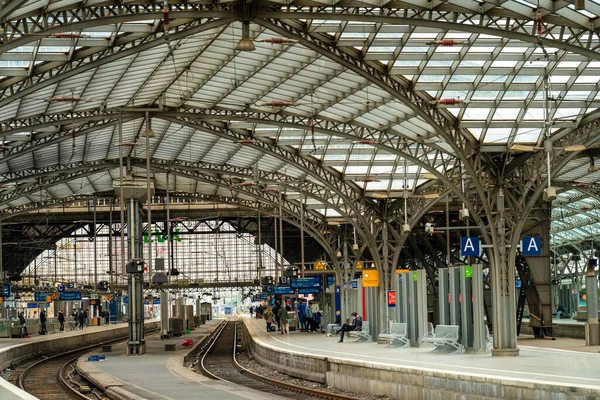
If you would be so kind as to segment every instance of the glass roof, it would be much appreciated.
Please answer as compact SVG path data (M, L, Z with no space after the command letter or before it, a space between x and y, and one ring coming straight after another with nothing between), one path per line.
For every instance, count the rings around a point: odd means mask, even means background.
M366 2L375 6L346 13L333 7L337 1L258 1L263 6L250 23L249 35L256 48L253 52L235 50L242 33L242 22L233 19L230 4L204 5L199 2L168 1L169 19L163 21L162 2L147 2L144 9L124 4L117 17L111 1L28 0L17 1L0 12L5 27L0 44L0 114L4 156L0 158L0 173L3 179L1 210L53 198L110 191L119 176L118 161L120 150L134 162L130 172L144 177L143 160L150 153L157 187L167 188L165 162L177 162L180 168L194 164L201 176L191 177L182 173L168 189L233 197L257 198L244 191L244 182L276 186L310 205L312 211L327 218L341 215L345 192L401 198L404 191L419 196L430 182L432 170L446 175L456 167L456 147L449 143L448 125L456 128L483 152L505 155L514 144L542 146L545 137L544 121L551 121L548 134L557 140L596 118L600 72L597 29L600 1L588 0L581 11L569 3L508 1L498 4L467 0L450 0L433 7L427 16L423 11L432 5L424 1L404 1L401 6L386 2ZM564 190L554 208L553 238L563 241L583 240L597 233L595 191ZM565 185L592 184L599 177L586 154L569 162L554 180ZM315 173L300 161L313 160L330 175ZM147 130L146 112L155 135L147 145L142 134ZM331 176L343 181L342 190L330 188ZM301 26L307 38L293 31ZM383 77L386 87L372 77ZM96 165L98 170L78 171Z

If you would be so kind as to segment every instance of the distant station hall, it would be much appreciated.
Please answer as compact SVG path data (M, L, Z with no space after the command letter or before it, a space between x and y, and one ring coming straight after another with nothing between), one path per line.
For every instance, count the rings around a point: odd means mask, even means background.
M0 400L69 398L152 399L297 399L317 398L350 399L600 399L599 263L600 251L600 108L600 0L549 2L469 0L419 1L228 0L224 1L168 0L0 0Z

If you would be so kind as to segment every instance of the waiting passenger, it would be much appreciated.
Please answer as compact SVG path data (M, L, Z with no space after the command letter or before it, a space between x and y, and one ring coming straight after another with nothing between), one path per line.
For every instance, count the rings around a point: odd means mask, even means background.
M263 315L264 318L266 323L267 331L267 332L271 332L271 328L273 321L274 314L270 307L267 307Z
M47 319L46 316L46 312L43 310L42 310L39 317L40 321L40 335L44 335L47 334L46 323Z
M253 313L254 309L252 305L249 307L249 311L250 317L251 318L253 317Z
M564 308L561 304L558 304L557 307L557 313L556 313L558 318L561 319L563 314L564 314L566 310Z
M314 317L312 309L312 304L310 303L309 302L307 306L306 304L305 314L304 319L305 317L305 332L314 331L313 327L314 323Z
M287 334L288 332L288 312L285 307L281 307L278 312L279 323L280 325L281 334Z
M327 336L332 336L334 331L340 328L341 326L341 314L339 310L336 310L335 320L334 323L330 324L327 325L326 330Z
M277 330L279 331L280 330L279 315L278 317L280 307L280 303L277 301L272 309L274 318L274 322L276 322L278 326Z
M64 331L64 326L65 318L64 314L62 310L60 310L58 314L58 320L60 324L60 329L59 329L61 332Z
M28 334L26 322L26 320L24 317L23 313L22 312L18 314L18 317L21 328L21 334L23 338L29 338L30 336Z
M349 320L346 320L346 322L342 327L341 332L341 336L339 342L340 343L344 342L343 341L344 336L345 332L356 331L361 330L362 328L362 318L358 317L357 313L355 312L353 313L352 314L352 324L349 324Z
M78 314L77 320L79 324L79 328L82 329L84 328L85 318L85 316L83 310L80 310Z

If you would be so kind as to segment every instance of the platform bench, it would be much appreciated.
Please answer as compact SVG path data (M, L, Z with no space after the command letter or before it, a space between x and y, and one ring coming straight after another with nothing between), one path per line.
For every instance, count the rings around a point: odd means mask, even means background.
M371 341L372 339L371 335L369 333L369 328L368 321L363 321L363 322L362 326L360 330L349 331L347 334L348 337L354 337L358 338L358 341L361 342Z
M379 334L378 339L389 341L390 346L391 345L403 347L410 347L410 341L407 337L407 323L391 323L390 328L383 331Z
M434 332L429 332L422 337L421 342L435 345L435 351L453 350L455 352L461 352L465 349L462 344L458 343L459 337L459 325L436 325Z

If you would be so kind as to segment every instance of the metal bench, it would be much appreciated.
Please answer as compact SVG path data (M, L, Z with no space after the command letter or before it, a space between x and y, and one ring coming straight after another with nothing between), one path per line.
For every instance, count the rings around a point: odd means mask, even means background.
M403 347L410 347L410 341L407 337L407 323L391 323L390 328L383 331L379 334L378 339L389 341L390 346L391 345Z
M369 328L368 321L363 321L361 329L352 331L349 331L347 334L348 337L357 337L359 342L371 341L372 339L371 335L369 333Z
M465 349L462 344L458 343L459 337L459 325L437 325L433 333L432 332L426 333L421 339L422 343L432 344L436 347L434 351L453 350L456 352L461 352Z

